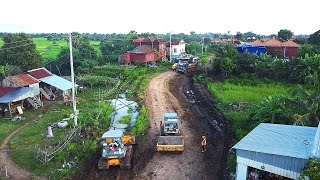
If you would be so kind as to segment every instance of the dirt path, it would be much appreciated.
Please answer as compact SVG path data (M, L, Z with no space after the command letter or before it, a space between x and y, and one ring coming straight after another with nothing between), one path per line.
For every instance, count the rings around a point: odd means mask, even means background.
M136 179L221 179L223 176L223 172L226 167L225 164L226 160L223 152L228 147L225 147L224 136L225 132L222 130L226 123L224 119L215 115L219 112L210 113L207 109L214 108L205 102L203 106L195 104L197 100L195 96L191 92L191 84L189 78L184 75L180 75L172 71L168 71L159 75L152 80L146 93L146 104L150 117L150 127L148 137L155 140L159 134L159 126L165 112L178 112L181 123L180 128L185 141L185 151L181 154L162 154L154 151L149 153L153 154L152 158L148 161L146 165L140 172ZM208 151L202 154L200 148L201 137L204 133L208 138ZM209 101L209 99L203 98L202 101ZM189 91L190 97L187 96ZM153 144L154 149L156 144ZM202 95L199 91L199 95Z
M137 138L137 145L134 146L134 155L132 161L132 168L129 170L122 170L118 167L111 168L107 171L97 171L98 154L91 158L90 162L75 175L72 179L112 179L129 180L133 179L142 180L160 180L164 179L185 180L196 180L200 179L207 180L224 180L229 179L229 172L227 168L227 157L233 137L232 129L230 125L216 108L211 95L199 84L193 83L192 78L185 75L178 74L172 71L168 71L153 78L149 84L148 88L145 93L145 104L148 110L149 116L149 128L147 133ZM163 154L156 151L156 147L157 139L160 133L160 122L163 118L164 112L176 112L177 112L181 123L180 127L185 143L185 150L182 154L167 153ZM201 135L207 135L207 152L201 153Z
M38 116L29 121L19 128L17 129L8 136L6 138L3 142L0 147L0 167L4 169L7 168L8 172L9 179L23 180L24 179L45 179L47 178L35 176L30 172L26 170L21 167L17 166L12 160L10 156L10 148L8 144L8 143L13 136L17 133L31 124L39 120L42 116L43 115L38 115Z

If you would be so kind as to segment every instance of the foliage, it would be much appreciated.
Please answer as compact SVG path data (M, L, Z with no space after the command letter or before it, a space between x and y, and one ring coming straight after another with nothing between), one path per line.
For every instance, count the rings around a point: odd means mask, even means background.
M304 180L305 178L303 177L307 176L311 179L309 180L316 180L320 179L320 161L314 160L308 160L307 162L307 166L302 172L299 178L299 180Z
M119 123L126 124L128 124L129 126L131 119L131 115L126 115L128 116L124 116L120 119Z
M18 66L23 69L22 70L26 71L31 69L36 68L42 65L42 58L36 50L36 46L32 39L31 40L30 36L24 33L19 33L17 34L6 34L3 38L4 43L5 43L0 50L2 53L0 61L1 64L5 64Z
M221 72L225 73L226 76L228 76L228 74L232 73L235 68L235 64L234 63L230 58L226 57L224 58L220 61L220 66Z
M320 46L320 30L316 31L315 33L311 34L308 40L309 43L315 45Z
M286 107L286 104L282 97L273 96L269 96L261 101L260 104L255 107L257 109L254 114L255 114L252 118L253 120L261 122L275 123L278 124L289 124L289 125L293 123L293 116L292 118L293 113L290 109Z
M289 30L285 29L281 29L278 33L278 38L286 41L291 39L293 35L293 34L294 33Z
M148 115L147 110L145 106L142 106L142 107L137 118L136 124L135 125L132 130L132 133L135 135L141 135L145 133L148 127L149 123L148 119Z
M186 53L191 54L198 54L202 52L202 48L201 44L197 43L191 43L193 44L188 44L186 47Z
M320 78L318 74L314 73L313 75L309 76L308 80L309 78L310 83L312 83L313 87L311 92L308 92L308 90L299 85L291 91L292 95L292 97L288 98L285 99L287 104L293 109L294 109L296 113L300 114L300 115L297 119L296 124L301 125L307 125L317 127L319 123L320 111Z

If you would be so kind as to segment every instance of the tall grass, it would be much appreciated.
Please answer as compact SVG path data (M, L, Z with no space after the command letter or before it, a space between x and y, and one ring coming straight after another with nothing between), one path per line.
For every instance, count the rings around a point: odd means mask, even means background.
M238 140L242 139L243 137L257 125L250 117L253 112L253 106L261 102L265 97L272 96L289 96L290 92L289 91L295 86L293 85L259 80L243 79L233 78L221 83L216 83L208 82L208 88L210 92L215 98L218 103L218 105L223 112L227 119L233 123L234 129Z

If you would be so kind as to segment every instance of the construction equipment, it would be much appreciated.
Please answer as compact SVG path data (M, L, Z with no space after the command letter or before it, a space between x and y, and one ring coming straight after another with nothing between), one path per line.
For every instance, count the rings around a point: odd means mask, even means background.
M199 63L199 58L196 56L195 56L188 54L183 54L176 58L175 57L175 62L172 67L172 70L175 70L177 72L188 73L188 72L197 68Z
M164 122L160 124L160 135L158 139L157 146L157 151L162 152L180 152L184 151L184 141L183 136L180 136L180 132L178 122L178 117L177 113L165 113L164 116Z
M184 74L188 73L188 63L186 62L179 62L175 71L178 72L184 73Z
M122 130L109 130L102 135L101 141L102 151L101 156L98 162L98 169L103 170L107 170L111 166L115 166L120 165L120 168L124 168L128 169L131 168L131 162L133 153L132 144L135 144L135 138L134 136L126 135L125 137Z

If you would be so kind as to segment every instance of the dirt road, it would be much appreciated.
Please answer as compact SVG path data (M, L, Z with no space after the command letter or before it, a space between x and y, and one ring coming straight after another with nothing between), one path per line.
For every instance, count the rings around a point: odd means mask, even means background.
M137 139L137 144L134 148L134 154L132 162L133 166L130 170L119 170L119 168L111 168L106 172L100 172L96 170L96 165L98 156L93 157L87 167L81 170L73 179L133 179L154 180L171 179L178 180L195 179L222 180L229 179L229 173L227 167L227 155L229 151L232 138L232 129L230 125L216 108L210 94L200 85L192 82L192 77L188 77L171 71L168 71L153 78L150 83L145 95L145 104L149 113L149 128L148 133ZM156 152L156 144L160 131L159 126L165 112L175 112L176 110L182 124L180 125L181 133L184 137L185 145L185 151L180 154L165 153L165 154ZM207 135L207 152L201 153L201 135Z
M137 177L139 179L223 179L226 166L226 159L224 153L229 147L225 148L225 131L227 125L223 117L217 115L218 112L213 112L212 100L210 95L200 92L205 89L193 89L192 84L189 77L169 71L159 75L152 80L146 93L146 105L148 108L150 123L150 127L148 137L155 140L159 134L159 126L165 112L177 112L181 122L180 128L185 141L185 151L181 154L163 154L152 151L153 157L148 161L146 165L141 171ZM208 147L206 153L201 153L200 146L202 134L208 136ZM197 96L202 97L197 99ZM152 147L155 148L155 143Z
M30 172L16 165L12 160L10 156L10 149L8 143L13 136L20 131L29 125L39 120L42 116L43 115L38 115L38 116L29 121L19 128L17 129L8 136L7 136L3 142L0 147L0 167L3 169L7 168L8 177L6 178L11 179L19 180L30 179L45 179L47 178L34 176L31 172Z

